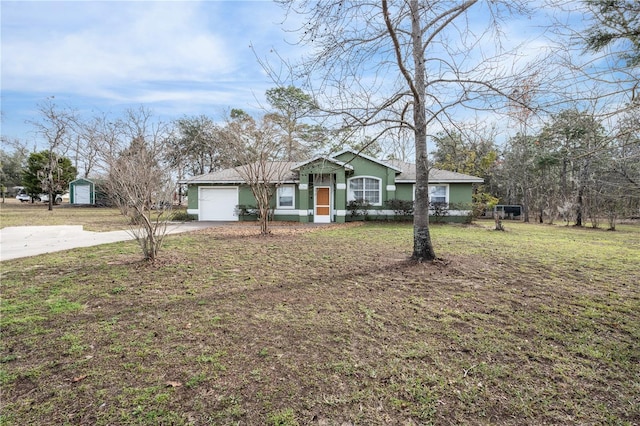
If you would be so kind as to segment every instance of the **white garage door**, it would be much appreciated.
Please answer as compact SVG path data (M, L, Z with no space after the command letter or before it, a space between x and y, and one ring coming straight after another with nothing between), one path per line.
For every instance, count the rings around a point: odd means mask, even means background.
M90 185L74 185L74 204L90 204Z
M210 221L236 221L239 219L235 214L235 209L238 204L238 187L230 188L200 188L199 197L199 220Z

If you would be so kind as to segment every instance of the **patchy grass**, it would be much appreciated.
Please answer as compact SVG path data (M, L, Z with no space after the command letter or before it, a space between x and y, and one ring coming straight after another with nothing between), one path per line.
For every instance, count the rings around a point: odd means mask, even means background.
M52 211L48 211L48 203L22 203L14 199L6 199L4 203L0 203L0 228L15 226L22 226L83 225L85 230L99 232L128 229L128 219L121 215L119 210L114 208L77 207L66 204L54 206Z
M133 241L0 263L2 282L0 372L3 407L0 424L135 424L194 425L217 424L293 425L374 424L591 424L632 425L640 423L640 227L623 225L615 232L557 226L506 223L507 233L491 231L492 222L473 226L437 225L432 231L440 261L419 265L405 261L411 250L412 228L408 225L367 223L327 227L281 227L268 238L258 237L254 227L217 228L169 237L156 265L142 262Z
M102 232L118 230L125 230L129 228L130 220L123 216L117 208L110 208L86 206L73 206L66 204L54 206L53 210L49 212L47 203L21 203L14 199L6 199L4 203L0 203L0 228L18 226L83 225L84 230L96 232ZM169 220L180 222L190 221L194 218L186 213L186 207L174 206ZM152 216L155 220L157 212L153 212Z

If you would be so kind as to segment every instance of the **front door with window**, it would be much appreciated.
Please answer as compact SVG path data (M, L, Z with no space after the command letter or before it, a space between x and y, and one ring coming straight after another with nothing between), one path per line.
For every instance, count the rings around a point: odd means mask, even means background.
M330 187L315 187L314 208L314 223L331 223L331 206L330 202L331 198L331 194Z

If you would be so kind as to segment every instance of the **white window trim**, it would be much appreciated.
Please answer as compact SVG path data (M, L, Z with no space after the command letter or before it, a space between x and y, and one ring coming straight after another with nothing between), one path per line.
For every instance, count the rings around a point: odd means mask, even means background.
M434 186L445 186L446 188L445 203L449 204L450 196L450 185L448 184L442 183L438 183L436 184L428 184L429 188L433 187ZM413 188L413 201L415 201L416 186L414 183ZM431 202L431 197L429 201Z
M277 188L276 193L277 203L277 207L278 209L289 210L294 210L295 208L295 195L296 191L295 189L295 185L282 185ZM284 187L291 188L292 190L292 205L290 206L282 206L280 203L280 188L286 188Z
M449 184L432 184L434 185L429 185L429 187L441 186L445 187L445 201L444 201L448 206L449 202L450 196L450 191ZM432 202L431 200L431 196L430 198L430 202Z
M354 176L354 177L347 179L347 201L353 201L354 199L350 190L350 184L352 180L358 179L362 179L366 178L375 180L379 182L378 189L378 197L379 203L371 203L372 206L382 206L382 179L378 177L372 176Z

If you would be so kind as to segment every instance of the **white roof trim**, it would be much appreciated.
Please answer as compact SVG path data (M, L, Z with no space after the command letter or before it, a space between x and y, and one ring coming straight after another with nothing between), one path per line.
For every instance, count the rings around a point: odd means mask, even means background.
M429 179L429 184L440 183L482 183L485 181L480 178L474 178L472 179L437 179L435 180ZM398 183L414 183L417 181L414 179L406 179L400 180L396 179L395 182Z
M317 156L313 158L296 164L290 170L297 170L302 167L306 165L314 162L320 160L327 161L336 164L349 170L353 170L353 166L351 165L331 157L323 156Z
M177 182L180 184L238 184L244 185L248 183L241 179L239 180L199 180L191 179ZM298 184L300 180L283 180L277 182L278 185L285 184Z

